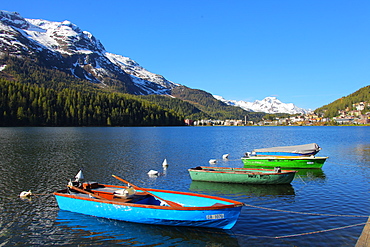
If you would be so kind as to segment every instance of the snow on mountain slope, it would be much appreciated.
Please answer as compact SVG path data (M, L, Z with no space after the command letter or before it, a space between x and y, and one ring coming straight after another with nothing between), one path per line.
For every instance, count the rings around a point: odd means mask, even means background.
M237 106L242 108L243 109L248 111L259 112L272 113L270 114L277 113L300 114L305 114L309 112L311 111L296 106L292 103L283 103L275 97L267 97L261 101L257 100L253 102L240 101L232 100L227 100L220 96L214 95L213 95L215 98L229 105Z
M101 42L90 33L82 30L76 25L68 21L56 22L39 19L25 19L15 12L0 11L0 52L5 51L8 53L20 56L35 57L45 65L71 74L79 78L89 80L104 87L112 86L120 89L124 92L140 95L155 94L170 94L172 88L180 85L167 80L162 76L149 72L134 61L129 58L107 52Z
M129 74L134 82L141 85L146 88L147 88L148 92L153 89L148 82L153 82L163 87L164 88L158 88L154 91L150 94L167 94L167 89L171 89L176 86L180 86L180 85L167 80L163 76L150 72L141 66L133 60L127 57L106 52L105 55L111 62L117 65L128 74Z
M82 31L79 27L69 21L57 22L48 21L39 19L24 19L33 25L32 26L24 30L31 38L47 47L52 50L59 52L63 54L72 55L76 53L91 53L95 52L104 54L105 50L102 44L90 33L86 31Z

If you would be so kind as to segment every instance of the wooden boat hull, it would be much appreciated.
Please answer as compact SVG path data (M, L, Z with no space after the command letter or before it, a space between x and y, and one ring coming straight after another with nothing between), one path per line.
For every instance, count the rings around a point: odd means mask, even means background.
M317 154L321 149L316 143L310 143L310 144L287 146L274 147L266 148L255 149L251 152L258 156L280 156L278 155L285 156L309 156Z
M282 168L294 168L292 169L303 168L307 169L316 168L321 168L328 157L317 157L313 156L307 157L291 157L259 156L251 156L249 157L243 157L242 160L244 167L276 167L278 166Z
M53 193L54 194L60 209L94 216L137 223L178 226L203 227L226 229L232 228L238 219L243 203L228 199L198 194L163 190L145 189L151 193L160 196L160 197L183 205L183 207L173 207L161 205L162 202L154 197L150 197L143 201L139 201L135 203L128 203L113 199L109 200L104 200L93 198L88 198L85 194L77 193L68 194L66 190ZM146 201L156 199L156 203ZM98 195L105 197L104 192ZM116 186L116 189L123 187Z
M296 171L281 171L280 173L273 170L259 169L234 168L216 167L199 167L197 168L193 168L188 170L191 178L194 181L220 182L225 183L257 184L290 184L294 178Z

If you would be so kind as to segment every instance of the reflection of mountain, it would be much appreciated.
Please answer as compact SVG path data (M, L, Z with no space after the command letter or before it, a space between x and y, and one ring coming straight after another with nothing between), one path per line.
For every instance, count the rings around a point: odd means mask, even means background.
M233 236L231 230L222 230L203 228L173 227L153 225L139 224L94 217L86 215L60 210L56 221L58 225L72 232L71 239L67 239L65 244L72 245L78 244L87 245L99 243L107 246L111 245L140 246L191 246L239 246L237 238Z
M191 191L200 192L210 192L218 194L226 194L238 196L243 195L271 196L272 195L276 196L285 195L295 195L294 189L291 184L285 185L256 185L238 184L220 183L210 182L196 181L192 181L190 188Z

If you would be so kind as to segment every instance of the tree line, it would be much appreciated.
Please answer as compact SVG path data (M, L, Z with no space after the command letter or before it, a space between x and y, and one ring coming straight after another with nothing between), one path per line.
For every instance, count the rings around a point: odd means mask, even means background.
M179 116L164 110L158 106L146 101L134 99L132 96L118 93L88 92L82 92L75 89L65 88L59 91L52 89L38 86L34 84L26 83L22 83L0 79L0 125L3 126L156 126L183 125L183 119Z
M157 105L133 95L116 92L112 88L105 89L92 82L78 79L64 72L54 69L48 69L29 59L21 59L9 56L1 56L0 65L7 65L0 73L0 126L155 126L184 125L183 117L175 112L170 112Z

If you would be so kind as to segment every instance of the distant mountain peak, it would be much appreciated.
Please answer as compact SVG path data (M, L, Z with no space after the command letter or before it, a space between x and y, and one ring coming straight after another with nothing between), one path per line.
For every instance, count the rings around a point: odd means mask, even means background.
M105 49L101 42L95 38L92 34L86 31L82 31L78 26L67 20L60 22L56 22L48 21L40 19L26 19L32 26L37 28L28 28L25 30L30 37L36 41L52 50L59 52L63 54L71 55L80 53L104 53Z
M256 100L253 102L240 101L232 100L226 100L221 96L214 95L215 98L229 105L237 106L247 111L260 112L268 113L272 114L277 113L300 114L305 114L309 112L311 111L296 106L292 103L283 103L275 97L267 97L262 100Z
M20 15L18 12L0 11L0 19L1 23L6 24L4 25L15 26L13 27L24 29L29 27L29 23L22 17Z

